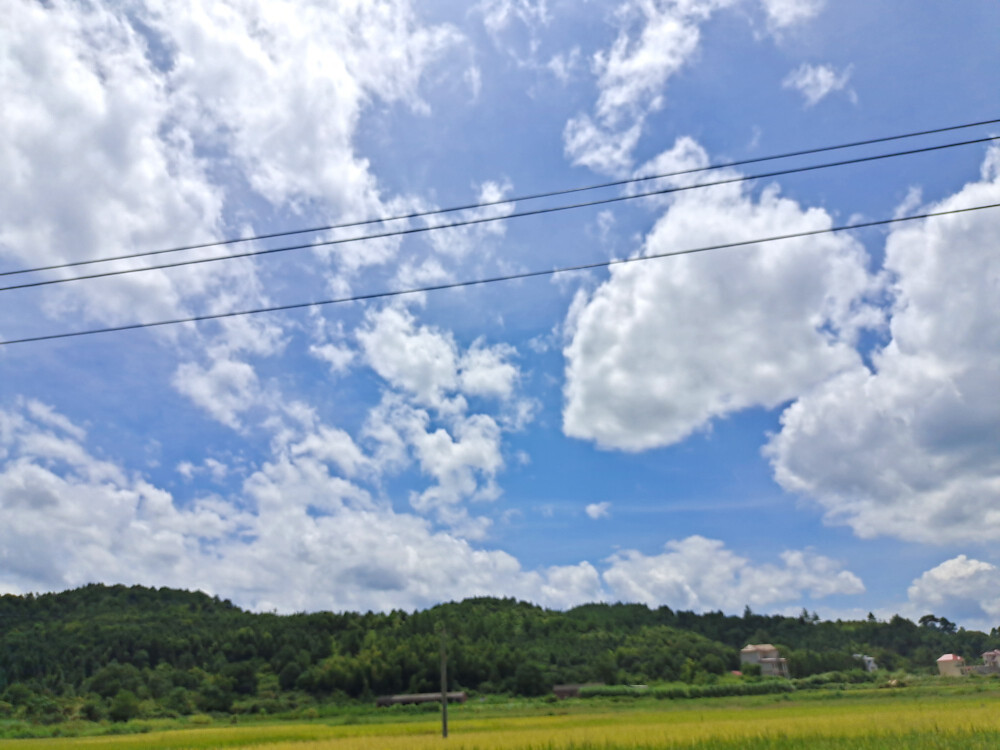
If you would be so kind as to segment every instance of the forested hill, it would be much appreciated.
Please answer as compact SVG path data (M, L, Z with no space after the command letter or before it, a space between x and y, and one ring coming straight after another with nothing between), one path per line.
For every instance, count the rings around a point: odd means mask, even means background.
M645 683L674 680L697 681L738 667L738 649L747 643L772 642L788 657L793 676L858 667L852 653L870 654L886 669L932 668L938 655L953 651L975 661L984 650L1000 647L1000 634L959 630L949 621L929 616L917 624L896 616L891 621L823 622L805 612L799 617L680 612L641 605L592 604L557 612L510 599L475 598L418 612L279 614L246 612L226 601L200 593L139 587L91 585L65 593L0 597L0 705L15 706L27 696L88 696L107 702L124 689L177 713L199 710L229 710L235 702L278 701L294 695L318 698L365 698L384 693L433 691L438 685L439 622L447 628L451 687L483 692L541 694L559 682Z

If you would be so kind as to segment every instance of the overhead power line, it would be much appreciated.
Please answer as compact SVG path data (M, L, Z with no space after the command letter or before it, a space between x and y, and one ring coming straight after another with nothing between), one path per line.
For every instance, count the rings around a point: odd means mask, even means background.
M401 214L371 218L348 222L275 232L147 251L0 272L0 277L54 270L157 255L293 236L432 216L566 195L722 169L889 142L1000 123L1000 118L868 139L746 159L713 163L706 166L569 188L523 195L500 199Z
M759 238L618 259L476 279L329 299L186 317L167 320L68 332L0 341L0 346L28 343L155 327L293 310L328 305L365 301L538 277L600 268L678 256L853 230L972 212L1000 207L1000 202L964 208L849 224L822 229L797 232Z
M437 225L407 228L323 241L234 253L228 255L191 259L136 268L120 269L70 277L28 282L0 287L0 292L139 273L221 261L275 254L297 250L331 246L362 241L408 235L565 211L634 200L641 198L666 195L691 190L819 170L990 142L1000 140L1000 136L987 137L920 148L760 173L689 185L676 186L563 205L533 209L501 215L468 219Z

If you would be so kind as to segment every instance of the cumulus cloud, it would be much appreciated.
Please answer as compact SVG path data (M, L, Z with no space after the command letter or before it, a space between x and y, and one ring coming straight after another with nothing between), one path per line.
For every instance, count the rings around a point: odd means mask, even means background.
M248 520L239 509L210 497L193 499L185 510L178 510L169 493L127 473L114 463L92 457L75 432L40 423L21 410L0 411L0 443L3 449L0 464L0 504L5 522L0 527L0 546L4 551L4 576L23 590L52 590L96 580L135 581L152 572L169 584L204 585L198 564L207 549L228 535L244 531Z
M179 366L173 381L175 387L219 422L233 428L241 427L240 414L254 406L262 395L254 368L245 362L228 359L218 359L206 367L193 362L185 363Z
M161 73L147 56L142 38L123 17L100 5L14 3L5 10L5 40L2 50L5 114L0 123L0 201L6 207L0 218L0 254L20 266L55 264L204 239L215 235L221 219L223 192L210 181L191 144L172 119L173 106ZM114 324L177 314L189 299L214 288L227 271L215 270L198 274L157 272L50 288L44 295L46 313L51 317L77 316Z
M450 333L432 326L419 325L411 311L400 307L389 307L368 313L365 326L356 334L366 361L391 387L380 405L371 411L365 427L365 436L376 444L375 461L383 467L405 466L413 459L424 475L431 478L435 484L410 496L411 506L422 513L434 513L437 519L470 538L482 538L490 524L485 518L471 519L461 503L467 500L492 501L501 495L495 476L506 466L501 449L504 431L521 429L533 417L533 401L516 397L516 386L520 378L519 368L511 361L518 352L505 343L489 346L480 338L463 351ZM470 413L469 398L485 398L502 407L499 418L485 413Z
M387 307L380 311L368 313L368 325L356 334L368 363L378 374L392 385L409 393L420 403L442 407L447 392L455 391L458 382L457 347L450 334L425 326L418 326L413 315L404 308Z
M908 590L909 606L916 617L931 613L961 622L966 626L989 632L1000 624L1000 570L993 564L969 558L965 555L959 555L925 572L911 584Z
M361 478L367 463L347 436L327 426L275 441L270 459L253 469L235 496L177 498L108 460L94 457L79 440L78 426L39 420L24 406L0 412L0 509L6 522L0 527L0 545L5 552L2 584L7 591L52 591L96 580L196 588L227 596L243 606L259 610L380 609L425 607L440 601L480 595L512 596L559 608L611 598L702 610L780 604L807 594L813 598L864 591L860 580L835 562L810 551L785 551L779 564L755 565L725 548L722 542L696 537L668 543L664 554L648 556L630 550L611 557L603 575L589 562L526 571L509 553L477 548L453 533L433 530L424 518L394 511L356 481L341 475L344 469ZM990 572L980 565L976 575Z
M845 90L851 75L850 67L839 73L830 65L812 65L804 63L787 75L782 84L784 88L798 90L806 100L806 106L811 107L833 92ZM852 101L856 98L853 91L847 90L848 94Z
M635 451L673 444L710 425L711 421L753 406L775 407L861 362L854 345L859 328L879 321L878 313L864 301L874 287L862 246L846 235L820 235L808 238L612 267L610 279L590 294L580 293L567 319L566 374L563 426L566 435L597 442L601 447ZM641 251L642 255L829 227L832 219L821 209L803 207L769 186L756 199L741 185L678 195L647 237ZM682 161L704 161L705 156L686 139L673 150L686 155Z
M289 611L324 609L380 609L425 607L440 601L478 595L507 595L562 608L601 598L599 573L587 562L527 572L506 552L477 549L454 534L433 531L428 522L414 515L395 512L360 486L336 473L365 463L347 436L329 428L276 443L273 458L252 471L238 496L177 498L110 461L93 457L81 442L79 428L45 407L57 420L38 418L39 406L0 411L0 546L4 551L2 582L5 591L55 591L97 580L196 588L230 597L245 607Z
M254 229L239 213L248 189L278 209L340 217L378 214L398 199L384 198L365 158L358 156L354 142L363 110L376 100L426 110L418 89L425 70L459 39L453 27L419 25L407 0L388 0L320 6L300 0L217 2L207 12L198 1L173 3L148 0L124 8L63 2L13 4L6 15L3 56L5 116L0 123L0 200L7 209L0 218L0 254L20 266L50 264L209 240L236 224L242 232ZM138 274L50 288L44 292L43 309L48 317L114 324L174 317L263 301L256 264L248 261ZM399 245L389 241L322 253L339 257L345 271L389 260ZM22 316L19 327L34 324L35 316Z
M431 326L418 325L411 311L400 307L388 307L368 314L367 325L358 332L357 336L367 361L377 373L393 386L409 394L420 404L443 410L464 409L463 394L504 399L511 397L520 372L511 361L517 351L506 343L487 347L481 338L462 353L450 333Z
M805 394L781 415L782 430L770 441L767 451L777 480L784 488L816 499L832 522L849 524L857 535L867 538L885 534L922 542L993 541L1000 532L1000 459L996 437L1000 432L1000 317L995 303L1000 262L994 250L1000 242L1000 225L990 211L937 218L894 229L887 239L885 267L893 279L888 342L872 354L872 370L857 364ZM1000 201L1000 152L992 148L984 164L982 177L928 210L945 210Z
M614 555L602 577L613 595L621 600L642 602L652 606L667 605L675 609L735 612L746 606L767 607L797 601L806 594L815 599L836 594L859 594L865 589L859 578L835 561L807 550L786 551L781 554L782 565L757 565L727 549L722 541L692 536L682 540L667 542L663 554L648 556L632 550Z

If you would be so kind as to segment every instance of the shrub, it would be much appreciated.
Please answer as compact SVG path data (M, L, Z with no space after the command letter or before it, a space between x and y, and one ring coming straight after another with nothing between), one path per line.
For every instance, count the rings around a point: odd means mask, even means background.
M115 696L108 711L108 715L111 720L117 722L125 722L135 717L139 714L139 701L137 697L131 690L123 689L118 692Z

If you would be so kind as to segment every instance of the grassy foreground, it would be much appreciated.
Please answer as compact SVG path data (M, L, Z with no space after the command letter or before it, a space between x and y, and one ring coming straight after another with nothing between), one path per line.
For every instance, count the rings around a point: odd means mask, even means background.
M300 723L271 723L195 728L128 735L4 741L4 748L38 750L84 748L116 750L224 748L272 750L390 750L448 748L471 750L648 750L664 748L720 749L850 749L887 748L995 750L1000 744L1000 692L988 691L962 695L889 697L886 693L838 698L815 696L811 700L747 699L700 701L680 706L648 701L626 704L540 706L527 715L504 715L502 711L477 712L474 706L455 708L448 740L440 738L440 720L415 716L405 722L344 725L326 722Z

